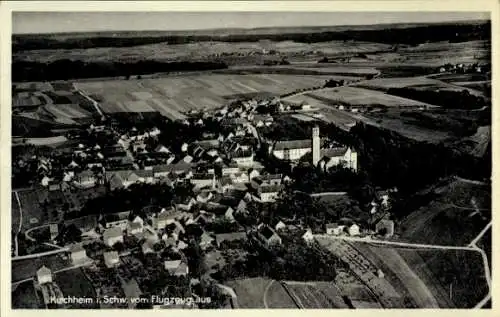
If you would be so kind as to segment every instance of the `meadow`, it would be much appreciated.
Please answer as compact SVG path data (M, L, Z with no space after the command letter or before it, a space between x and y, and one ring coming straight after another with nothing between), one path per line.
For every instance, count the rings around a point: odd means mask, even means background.
M78 298L96 298L96 294L94 289L92 285L83 272L79 267L75 269L67 270L56 273L54 277L54 281L59 287L64 295L65 296L74 296ZM98 308L98 303L94 302L91 304L70 304L68 308L75 308L79 309L88 308Z
M491 189L487 186L477 185L465 182L459 180L455 180L433 189L433 193L438 196L428 204L421 207L410 214L399 224L398 229L401 240L416 243L422 243L442 245L447 245L466 246L475 238L488 223L491 219L491 198L490 193Z
M306 94L308 96L333 103L347 104L354 106L373 106L380 105L388 107L435 107L432 105L405 98L389 95L379 91L353 87L343 86L345 87L331 88L327 88Z

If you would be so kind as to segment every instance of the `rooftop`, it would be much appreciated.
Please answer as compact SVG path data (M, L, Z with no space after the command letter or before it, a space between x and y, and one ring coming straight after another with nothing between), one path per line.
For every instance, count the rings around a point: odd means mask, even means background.
M215 238L218 244L219 243L223 241L232 241L244 239L247 239L247 235L246 232L234 232L232 233L227 233L217 234L216 233Z
M333 148L321 149L321 156L324 157L330 157L328 158L335 157L343 157L345 154L348 148L346 147L337 147Z
M297 140L281 141L277 141L275 145L273 150L276 151L288 149L292 150L293 149L310 149L312 146L312 141L309 139L306 139L302 140Z
M106 239L118 237L123 235L122 230L120 227L111 227L113 228L106 229L103 234L103 237L106 241Z

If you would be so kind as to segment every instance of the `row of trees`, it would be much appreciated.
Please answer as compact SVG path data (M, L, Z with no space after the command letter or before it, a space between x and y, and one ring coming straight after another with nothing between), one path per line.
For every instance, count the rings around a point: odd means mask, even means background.
M146 60L134 62L86 62L79 60L60 59L53 62L46 63L26 61L18 61L14 60L12 64L12 81L16 82L31 81L40 81L65 80L83 78L122 77L123 75L127 80L133 75L141 75L168 72L201 71L207 70L224 69L229 66L221 62L190 62L186 61L176 62L163 62L150 60Z
M459 92L458 91L446 90L435 91L431 90L422 90L411 88L391 88L386 92L389 94L414 100L416 100L434 105L440 106L447 109L477 109L490 105L483 97L479 96L471 95L469 91L465 89Z
M281 237L289 236L283 246L279 245L274 246L269 249L264 248L254 243L247 243L246 246L249 252L245 258L240 258L234 261L228 259L227 264L212 275L218 280L223 281L234 279L253 277L269 277L276 280L295 280L299 281L322 280L334 280L336 276L336 269L344 265L342 261L330 254L326 254L313 245L309 245L302 240L299 236L291 234L285 234Z

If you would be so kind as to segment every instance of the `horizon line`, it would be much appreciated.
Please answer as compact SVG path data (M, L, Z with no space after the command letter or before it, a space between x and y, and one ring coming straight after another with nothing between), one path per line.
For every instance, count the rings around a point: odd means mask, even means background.
M336 27L340 28L345 27L381 26L386 25L388 26L393 25L430 25L451 24L455 23L459 24L466 23L480 22L484 23L491 22L491 18L477 18L479 19L462 20L458 19L439 22L434 21L430 22L404 22L382 23L360 24L350 24L328 25L302 25L274 26L252 27L239 27L217 28L210 28L202 29L204 28L190 29L167 29L123 30L100 30L78 31L63 31L43 32L39 33L33 32L24 32L18 33L12 32L12 35L49 35L78 34L107 33L149 32L189 32L212 31L235 30L252 30L275 29L298 28L323 28Z

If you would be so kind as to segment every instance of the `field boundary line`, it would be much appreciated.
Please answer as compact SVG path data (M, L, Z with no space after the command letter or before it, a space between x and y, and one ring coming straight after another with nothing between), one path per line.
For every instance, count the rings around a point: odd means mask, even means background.
M270 307L268 307L267 298L267 294L271 286L274 282L274 280L271 280L266 287L264 292L263 295L263 303L266 309Z
M281 286L285 289L286 292L290 297L298 309L304 309L304 305L303 304L298 297L299 296L295 296L295 294L289 289L287 284L283 281L280 281Z

